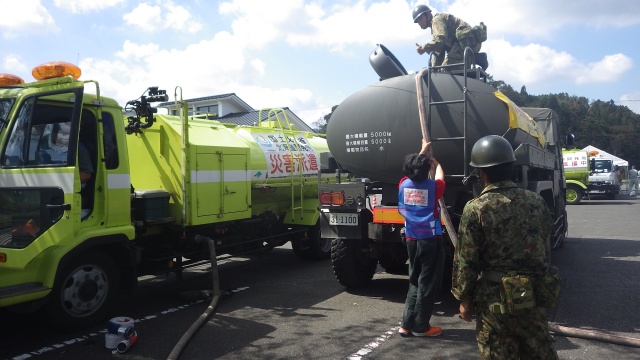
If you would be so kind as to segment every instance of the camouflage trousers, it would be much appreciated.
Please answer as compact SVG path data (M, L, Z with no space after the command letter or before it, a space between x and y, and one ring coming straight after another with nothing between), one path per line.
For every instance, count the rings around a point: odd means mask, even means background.
M464 51L466 47L470 47L475 53L479 52L481 48L481 43L474 38L470 37L471 38L461 39L455 42L451 48L451 49L446 52L446 57L444 52L437 54L433 53L431 66L448 65L462 63L464 62ZM463 68L461 67L455 67L444 70L441 69L440 71L445 71L460 70Z
M502 314L489 312L488 303L476 303L476 337L482 360L506 360L510 359L553 360L558 359L557 353L553 346L554 341L549 332L545 309L538 307L521 311L516 314Z

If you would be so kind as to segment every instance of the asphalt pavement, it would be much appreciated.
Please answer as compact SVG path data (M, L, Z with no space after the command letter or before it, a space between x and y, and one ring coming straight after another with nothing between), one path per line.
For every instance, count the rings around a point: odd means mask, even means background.
M457 303L449 293L442 293L431 322L443 328L443 335L436 338L402 338L396 333L407 289L407 276L388 274L380 270L369 287L356 291L343 289L334 278L329 261L311 262L298 259L286 246L259 256L231 259L220 264L220 285L223 292L214 313L182 350L180 359L453 359L479 359L473 324L462 321L457 316ZM563 248L554 251L552 257L563 278L563 288L557 307L549 310L548 315L552 324L609 336L640 339L640 276L640 198L620 196L615 200L593 198L568 207L569 233ZM191 269L183 282L161 277L142 279L139 296L124 300L115 314L133 317L139 341L123 354L114 354L104 347L105 324L71 333L59 333L36 315L9 314L0 312L0 359L24 360L65 359L166 359L183 335L207 308L210 300L200 290L212 288L208 267ZM555 344L561 359L615 360L640 359L640 348L618 345L607 342L556 335Z

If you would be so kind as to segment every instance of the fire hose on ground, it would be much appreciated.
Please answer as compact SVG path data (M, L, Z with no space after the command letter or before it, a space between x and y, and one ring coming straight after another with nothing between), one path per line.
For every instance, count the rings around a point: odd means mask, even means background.
M576 328L561 326L553 323L549 323L549 329L555 335L593 340L615 344L640 348L640 339L620 336ZM416 85L417 99L419 110L421 128L423 137L426 141L430 141L427 124L427 112L430 111L427 103L425 103L422 83L422 79L429 70L428 68L424 68L416 74ZM444 223L454 247L457 245L457 234L450 217L443 199L441 198L439 204L442 211L442 220ZM433 167L429 178L433 178L435 172Z
M196 235L196 241L207 241L209 249L213 285L212 294L212 299L208 307L183 335L179 342L177 343L168 357L167 360L177 360L183 349L194 335L196 334L199 329L208 319L213 313L220 297L219 280L215 247L215 243L213 239L204 236Z
M589 340L593 340L610 343L614 344L640 348L640 339L609 334L576 328L566 327L551 323L549 323L549 328L552 333L556 335L568 337L580 338Z

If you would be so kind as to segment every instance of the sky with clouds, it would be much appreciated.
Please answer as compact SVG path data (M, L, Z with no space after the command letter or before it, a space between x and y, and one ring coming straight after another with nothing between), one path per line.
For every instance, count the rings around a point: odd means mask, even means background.
M410 73L427 65L428 57L416 54L415 44L429 42L432 34L412 22L411 11L416 4L427 4L436 12L451 13L474 25L482 21L488 26L488 38L481 49L489 55L488 73L496 80L502 80L518 91L524 85L529 94L567 93L595 100L613 101L640 113L640 0L612 0L607 2L590 0L409 0L271 0L135 0L0 0L3 15L0 21L0 73L12 73L30 82L32 67L51 61L66 61L79 65L83 72L82 79L99 81L102 95L114 98L122 104L137 98L151 85L166 89L172 101L178 87L185 99L233 92L254 108L288 107L308 123L316 121L351 94L378 81L378 77L369 64L369 56L378 44L384 44Z

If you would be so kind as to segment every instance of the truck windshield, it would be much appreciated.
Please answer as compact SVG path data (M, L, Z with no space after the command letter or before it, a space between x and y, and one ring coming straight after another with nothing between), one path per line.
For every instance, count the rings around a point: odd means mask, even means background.
M595 165L592 170L595 173L607 173L612 171L612 161L610 160L595 160Z
M0 131L3 129L6 123L7 117L10 110L14 102L14 99L10 98L12 99L0 99Z

